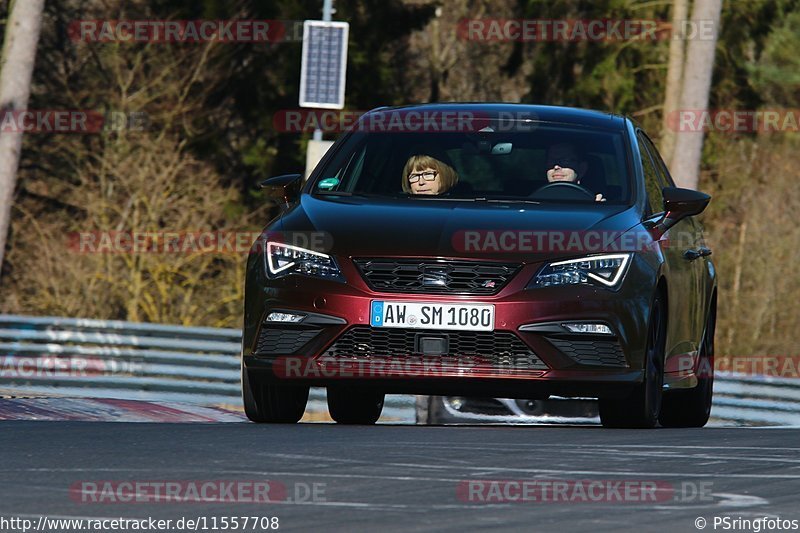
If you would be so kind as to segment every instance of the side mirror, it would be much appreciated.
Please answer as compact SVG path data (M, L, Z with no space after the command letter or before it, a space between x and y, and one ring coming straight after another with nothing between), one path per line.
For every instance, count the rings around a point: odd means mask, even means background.
M691 189L672 187L663 187L664 206L668 218L672 215L681 218L697 215L704 211L711 199L710 195Z
M270 190L269 197L279 200L282 209L287 209L299 199L303 178L302 174L288 174L269 178L259 182L259 188Z
M665 213L663 218L652 226L659 226L662 232L664 232L686 217L697 215L704 211L711 199L710 195L691 189L672 187L664 187L662 191L664 200L664 209Z

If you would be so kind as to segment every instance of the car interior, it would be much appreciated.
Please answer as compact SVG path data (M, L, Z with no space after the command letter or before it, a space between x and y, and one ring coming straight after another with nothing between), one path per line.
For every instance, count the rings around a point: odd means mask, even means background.
M600 193L610 202L627 202L630 189L621 135L615 133L557 129L549 131L498 133L388 133L354 134L347 146L327 166L324 177L317 182L315 191L387 196L410 196L402 190L402 173L407 160L414 155L428 155L452 167L459 177L458 184L440 196L452 198L492 198L537 199L536 192L549 183L546 176L548 147L569 142L573 146L587 169L579 181L582 187L594 194ZM582 199L566 193L564 200ZM561 199L558 193L544 199Z

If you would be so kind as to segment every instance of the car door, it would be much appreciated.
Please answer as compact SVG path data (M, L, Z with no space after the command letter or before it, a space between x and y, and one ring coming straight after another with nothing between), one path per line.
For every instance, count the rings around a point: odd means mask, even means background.
M690 257L685 259L691 263L695 289L692 295L692 338L698 345L701 341L706 320L707 298L710 294L709 288L708 264L710 251L705 242L702 224L694 217L687 217L688 226L686 235L680 234L678 242L673 243L683 254L690 253ZM661 179L665 186L676 186L665 163L651 140L645 135L645 143L650 151ZM700 255L691 254L692 251Z
M659 243L665 262L668 292L668 331L666 351L667 359L687 354L694 355L698 347L699 338L696 333L696 325L698 309L698 276L696 262L683 255L687 249L696 249L696 234L694 222L691 217L687 217L668 230ZM640 129L637 133L637 142L642 162L646 190L650 212L647 217L663 212L663 187L668 186L669 182L663 171L659 168L657 152L653 153L654 148L645 134ZM666 368L675 368L686 363L681 359L671 363L666 361Z

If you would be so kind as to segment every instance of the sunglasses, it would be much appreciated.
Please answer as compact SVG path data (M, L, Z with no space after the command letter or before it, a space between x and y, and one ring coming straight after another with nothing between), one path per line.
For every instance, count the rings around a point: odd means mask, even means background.
M575 165L579 164L580 160L576 158L572 158L566 157L568 158L555 158L548 161L548 166L552 168L552 167L557 165L564 168L575 168Z

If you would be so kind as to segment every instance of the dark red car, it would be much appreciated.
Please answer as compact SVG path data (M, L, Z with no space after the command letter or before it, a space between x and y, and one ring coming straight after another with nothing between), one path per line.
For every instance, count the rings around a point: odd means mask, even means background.
M716 274L697 216L711 199L701 192L676 188L651 139L630 119L617 115L569 108L499 104L435 104L373 110L333 145L305 184L299 175L272 177L263 185L277 191L284 204L282 213L268 225L252 249L247 266L242 367L245 414L255 422L297 422L303 415L310 386L326 386L331 417L339 423L373 424L380 417L385 393L395 393L538 399L554 396L598 397L601 419L605 427L704 426L710 413L713 381L713 344L716 308Z

